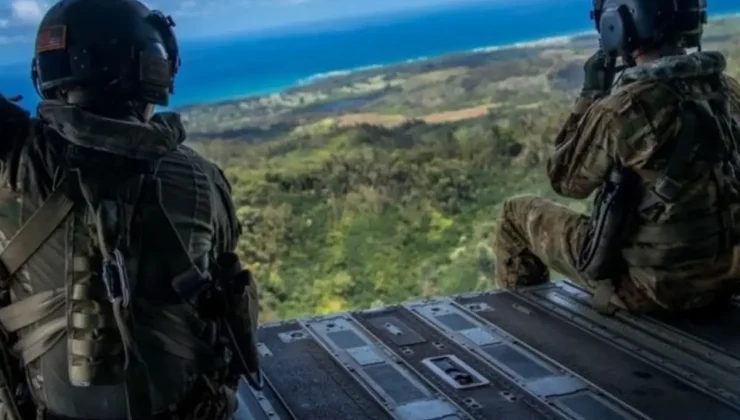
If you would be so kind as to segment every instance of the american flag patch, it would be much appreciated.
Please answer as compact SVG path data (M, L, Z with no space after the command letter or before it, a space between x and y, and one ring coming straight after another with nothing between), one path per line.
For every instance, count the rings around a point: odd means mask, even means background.
M40 29L36 41L36 54L51 51L62 50L66 48L66 26L62 25L53 25Z

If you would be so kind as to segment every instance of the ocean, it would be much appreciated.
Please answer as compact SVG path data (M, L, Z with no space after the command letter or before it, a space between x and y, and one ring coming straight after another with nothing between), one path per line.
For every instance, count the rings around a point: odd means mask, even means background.
M274 92L306 81L314 77L373 66L384 65L486 47L507 45L593 30L592 22L588 19L590 2L585 0L522 0L502 5L482 3L410 13L372 17L256 34L196 40L182 40L181 45L183 65L177 80L175 95L171 99L171 107L224 100ZM38 100L30 82L28 64L0 65L0 92L9 95L23 94L22 106L34 109ZM710 16L740 12L739 0L709 0Z

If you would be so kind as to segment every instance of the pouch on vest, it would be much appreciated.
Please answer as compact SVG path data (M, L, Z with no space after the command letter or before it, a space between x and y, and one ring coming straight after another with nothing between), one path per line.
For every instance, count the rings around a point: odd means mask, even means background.
M674 145L668 156L663 172L645 193L637 207L638 219L634 230L622 252L622 256L630 267L648 267L660 269L695 259L713 258L726 250L734 244L733 226L728 208L727 198L732 196L726 188L726 176L720 168L732 157L725 141L726 133L723 127L722 101L692 100L680 101L679 110L681 128L674 138ZM708 190L701 194L695 194L689 199L683 197L693 165L698 162L704 162L706 171L711 171L717 190L716 197Z
M94 252L88 255L92 270L97 270L104 292L102 298L110 304L112 318L107 321L117 332L108 330L97 339L102 340L112 334L107 340L120 340L123 351L123 360L114 360L112 354L101 353L96 360L74 351L69 352L69 379L73 385L81 387L123 383L126 391L128 414L129 419L144 419L153 415L150 388L152 383L146 363L140 355L134 333L136 327L132 314L131 304L136 288L136 278L129 278L127 264L122 251L129 247L133 221L140 205L144 180L156 162L87 149L72 144L68 150L67 158L68 168L67 184L68 192L79 204L87 207L86 213L93 221L88 227L88 232ZM70 298L69 309L71 315L83 319L93 319L102 315L88 314L86 302L94 297L86 294ZM74 324L72 333L68 337L72 344L96 329L98 325ZM74 279L71 287L81 289L82 284L76 284Z

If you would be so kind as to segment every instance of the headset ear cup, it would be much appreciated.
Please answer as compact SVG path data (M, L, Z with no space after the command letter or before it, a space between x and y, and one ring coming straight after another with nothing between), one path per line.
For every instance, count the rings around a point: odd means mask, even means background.
M620 21L622 25L622 46L621 53L630 53L637 47L636 43L640 40L640 32L638 29L635 17L628 6L622 5L616 10L620 17Z
M159 33L163 40L170 63L170 75L171 79L170 86L170 93L174 94L174 81L181 65L179 46L173 28L175 24L174 20L169 16L165 16L160 10L151 10L147 19L155 28Z
M602 15L600 21L600 39L601 49L609 55L617 55L624 49L627 36L623 19L621 14L616 10L607 10Z
M683 47L700 47L704 23L706 19L706 2L702 0L606 0L602 1L594 0L593 16L601 15L597 25L602 49L613 56L631 57L636 50L659 47L663 42L674 42ZM605 3L608 5L605 9L600 9Z

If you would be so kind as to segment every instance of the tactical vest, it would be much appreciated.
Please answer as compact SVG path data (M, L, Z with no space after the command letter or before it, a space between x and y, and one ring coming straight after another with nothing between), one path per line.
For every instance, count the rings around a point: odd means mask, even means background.
M133 170L132 165L141 165L126 158L106 158L103 165L90 169L87 151L74 158L88 159L88 164L69 166L55 175L54 188L40 206L24 203L33 214L15 234L0 255L0 278L9 281L30 258L39 269L31 275L30 285L15 281L3 284L15 295L13 302L0 310L0 322L8 335L17 337L11 350L28 369L35 403L62 416L90 418L87 408L66 405L67 394L75 392L77 402L84 391L90 399L107 399L112 388L125 391L125 401L108 401L112 412L126 411L129 419L144 419L180 401L200 374L218 369L223 360L219 351L215 321L201 319L194 303L200 293L208 287L208 253L196 261L191 260L174 224L163 205L160 169L172 172L193 164L178 152ZM193 175L191 197L182 197L183 213L175 214L175 218L190 217L192 223L208 226L212 223L210 181L203 171L194 171ZM52 265L47 261L65 262L57 272L44 272L43 267ZM66 363L59 343L66 340ZM61 363L65 363L68 377L64 377ZM199 238L188 237L191 243ZM12 377L5 380L12 386Z
M669 84L676 97L681 127L675 138L665 144L663 153L659 152L653 157L654 161L663 160L666 164L648 163L647 167L653 165L660 174L655 181L641 183L639 194L642 198L628 227L627 243L622 250L622 256L631 268L653 269L658 282L663 277L660 273L694 262L709 260L727 252L738 242L737 223L732 216L738 204L737 185L735 173L738 168L738 144L740 129L730 116L726 93L718 79L713 93L704 100L696 100L677 83ZM710 185L710 188L691 188L693 182L699 185ZM710 182L701 184L702 177L708 177Z

